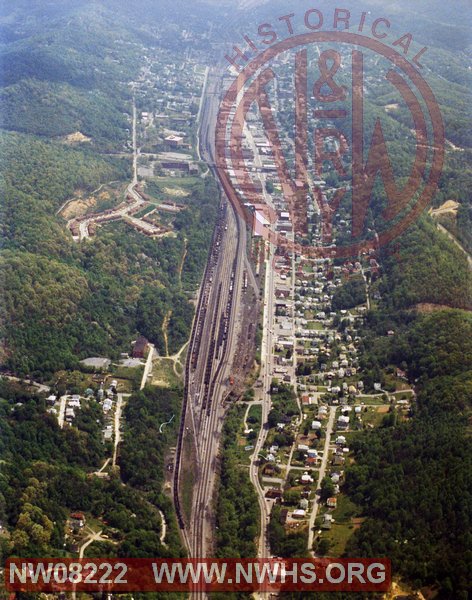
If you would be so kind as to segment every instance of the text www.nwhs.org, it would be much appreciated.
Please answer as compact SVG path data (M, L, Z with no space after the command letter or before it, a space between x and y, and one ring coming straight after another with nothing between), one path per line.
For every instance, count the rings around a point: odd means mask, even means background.
M14 591L115 591L185 591L197 588L209 591L272 591L277 590L300 591L386 591L390 588L391 576L390 560L384 558L376 559L292 559L288 560L266 559L117 559L15 559L7 561L5 582L7 589Z

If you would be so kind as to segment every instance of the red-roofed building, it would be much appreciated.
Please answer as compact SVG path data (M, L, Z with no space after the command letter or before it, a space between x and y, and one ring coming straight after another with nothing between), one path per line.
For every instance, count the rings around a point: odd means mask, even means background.
M327 507L335 509L337 506L337 498L335 497L331 497L327 499Z
M73 527L80 527L80 528L84 527L85 523L85 515L81 512L75 512L70 514L70 519L72 528Z
M147 348L149 343L147 339L143 336L140 336L136 341L133 348L132 355L133 358L144 358L146 353Z

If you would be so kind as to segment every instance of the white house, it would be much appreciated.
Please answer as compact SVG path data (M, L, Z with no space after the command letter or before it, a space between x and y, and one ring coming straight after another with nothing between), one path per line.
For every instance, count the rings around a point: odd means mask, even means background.
M349 425L349 417L344 415L342 415L338 417L337 424L338 429L347 429Z
M309 472L304 472L301 478L301 482L306 484L309 483L313 483L314 481L312 477L307 473Z

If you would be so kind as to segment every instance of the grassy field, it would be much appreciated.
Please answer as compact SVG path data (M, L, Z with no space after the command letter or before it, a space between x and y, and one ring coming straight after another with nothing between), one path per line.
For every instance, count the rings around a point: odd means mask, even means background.
M244 434L245 426L244 418L242 419L237 437L237 446L235 449L234 454L240 464L244 466L249 466L251 457L253 453L253 450L245 450L246 446L253 446L256 440L252 439L248 439L248 436ZM262 407L259 405L251 405L247 414L246 421L248 429L252 429L256 432L258 432L261 426L262 420ZM255 419L255 423L250 421L251 418Z
M131 393L135 389L139 389L139 385L141 381L144 370L144 366L133 367L131 368L119 366L113 370L112 375L118 382L118 392L123 393Z
M181 381L181 374L177 375L174 370L174 361L167 358L160 358L154 362L152 372L152 384L162 387L176 387L180 385ZM177 372L181 373L182 371L180 366L176 365Z
M318 331L324 329L324 327L322 323L318 321L309 321L307 324L307 329L310 330L316 330Z
M382 421L385 415L388 414L389 405L383 405L375 407L369 407L368 412L366 413L362 412L362 422L365 426L369 424L375 427L378 427Z
M181 480L181 494L182 510L188 521L190 519L195 481L195 470L193 462L188 459L195 454L194 443L190 438L190 436L185 436L183 448L183 456L187 459L182 461Z
M135 218L141 218L145 216L149 213L153 211L155 208L154 204L150 206L147 206L143 209L134 215Z
M355 527L351 519L359 515L359 508L344 494L337 495L337 508L331 513L334 519L334 522L330 530L323 531L321 537L330 540L329 556L338 557L344 553L347 543L354 531Z
M364 405L369 406L378 406L384 404L383 398L383 394L377 397L357 396L356 399L355 403L357 404L364 403Z
M252 405L249 409L247 416L247 422L250 427L256 430L260 428L262 419L262 405Z
M187 177L156 177L151 180L162 189L165 188L173 188L177 187L184 188L189 188L193 186L197 182L200 180L198 177L191 176Z

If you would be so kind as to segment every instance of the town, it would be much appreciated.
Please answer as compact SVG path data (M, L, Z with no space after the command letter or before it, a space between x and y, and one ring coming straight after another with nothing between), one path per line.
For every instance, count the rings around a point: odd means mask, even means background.
M362 558L391 562L392 586L382 599L465 600L469 586L468 552L472 327L469 97L470 59L464 0L427 8L399 0L388 14L368 0L328 10L262 2L109 2L39 0L5 7L2 23L2 178L3 291L0 356L0 554L0 596L8 597L7 558L53 556L62 561L86 559L266 559L281 563L295 559L318 563ZM72 600L85 598L86 592L73 588ZM206 597L204 588L191 591L190 597Z

